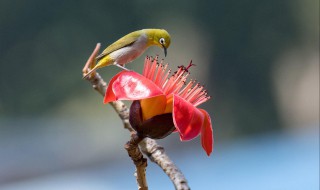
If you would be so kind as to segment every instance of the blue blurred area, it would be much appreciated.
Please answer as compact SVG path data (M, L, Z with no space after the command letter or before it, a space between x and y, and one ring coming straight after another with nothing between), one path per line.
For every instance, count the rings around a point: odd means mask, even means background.
M318 126L308 127L308 128L291 131L266 134L248 138L243 138L228 142L216 144L212 157L207 157L201 148L185 149L181 151L167 147L167 151L178 166L185 174L192 189L232 190L236 189L243 190L319 190L319 130ZM105 162L94 166L59 172L52 174L29 179L18 182L0 185L0 189L5 190L67 190L71 189L84 190L115 190L119 189L124 190L134 189L135 185L134 168L129 158L123 157L115 161ZM173 189L173 186L167 176L154 164L150 162L147 169L147 176L149 188L154 190ZM187 146L186 142L180 146Z
M176 133L160 141L170 156L184 173L193 189L234 190L319 190L319 0L250 0L162 1L142 0L133 1L87 0L70 1L62 0L0 0L0 190L115 190L137 189L133 174L134 168L123 147L129 136L118 116L111 107L102 103L102 98L82 76L82 67L98 41L105 47L127 33L144 28L164 28L172 35L172 42L165 60L171 69L191 61L198 66L192 67L190 77L205 85L212 99L200 107L208 111L212 119L216 147L210 158L205 155L198 139L181 143ZM150 163L147 172L150 189L173 189L171 182L158 166ZM141 73L145 55L164 57L162 49L150 48L145 54L126 67ZM98 71L106 81L121 70L111 66Z

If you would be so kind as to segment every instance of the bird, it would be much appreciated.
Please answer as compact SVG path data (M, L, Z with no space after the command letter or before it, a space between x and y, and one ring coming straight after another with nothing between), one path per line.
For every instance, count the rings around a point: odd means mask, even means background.
M143 30L138 30L130 33L124 36L116 41L112 44L107 47L101 54L96 57L97 64L82 78L87 78L90 74L100 68L111 65L115 65L123 69L129 70L125 68L125 64L131 62L137 58L147 50L151 46L158 46L164 50L164 55L167 56L167 50L170 45L171 41L170 34L166 30L162 29L141 29Z

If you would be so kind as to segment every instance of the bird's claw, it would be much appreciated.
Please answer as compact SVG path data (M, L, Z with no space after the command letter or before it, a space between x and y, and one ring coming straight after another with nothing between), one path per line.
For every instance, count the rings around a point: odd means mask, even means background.
M116 66L124 70L129 71L131 71L129 69L125 68L125 67L120 65L116 63L117 64L113 64Z

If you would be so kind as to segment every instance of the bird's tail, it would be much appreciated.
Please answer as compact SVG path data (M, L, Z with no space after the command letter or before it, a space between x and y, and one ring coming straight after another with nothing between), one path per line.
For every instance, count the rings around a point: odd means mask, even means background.
M83 79L87 78L88 76L98 69L103 67L106 66L110 65L113 61L113 60L109 58L109 56L106 57L101 59L96 60L98 61L98 62L92 70L91 70L86 74L85 75L84 77L83 75Z
M98 69L97 64L95 67L83 76L83 79L85 79L91 74Z

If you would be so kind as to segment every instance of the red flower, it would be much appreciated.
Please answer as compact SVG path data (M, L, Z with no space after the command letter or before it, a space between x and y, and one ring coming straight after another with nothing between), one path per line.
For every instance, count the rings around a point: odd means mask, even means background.
M196 137L201 133L201 142L203 148L209 156L213 148L213 134L211 120L209 115L205 110L197 108L197 106L207 101L210 97L199 83L195 84L193 79L186 85L186 80L189 74L188 70L192 63L187 68L183 66L178 67L178 69L173 75L168 78L171 70L167 71L167 64L157 63L157 58L153 60L147 56L142 76L134 71L122 71L112 78L105 94L104 103L119 100L134 100L130 110L130 123L135 129L143 135L153 138L162 138L168 135L175 130L179 131L181 141L191 140Z

